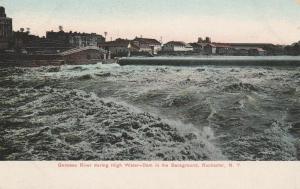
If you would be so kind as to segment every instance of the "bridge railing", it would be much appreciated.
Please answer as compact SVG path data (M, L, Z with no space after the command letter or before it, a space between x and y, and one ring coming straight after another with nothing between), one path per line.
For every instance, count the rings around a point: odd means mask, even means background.
M76 48L72 49L59 53L59 55L66 56L64 55L69 55L75 53L87 50L97 50L104 54L105 53L107 52L105 50L98 47L92 46L88 46L86 47Z

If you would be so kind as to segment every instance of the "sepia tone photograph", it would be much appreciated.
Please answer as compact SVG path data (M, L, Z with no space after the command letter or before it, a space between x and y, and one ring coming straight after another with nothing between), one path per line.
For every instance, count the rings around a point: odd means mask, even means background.
M0 0L0 161L205 161L299 161L300 155L300 0L209 0L126 0L63 0Z

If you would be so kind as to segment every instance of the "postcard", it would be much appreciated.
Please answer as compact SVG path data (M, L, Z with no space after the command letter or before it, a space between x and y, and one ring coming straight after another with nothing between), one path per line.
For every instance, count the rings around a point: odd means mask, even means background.
M26 188L131 188L246 188L299 188L300 150L300 0L295 0L210 0L109 0L63 0L42 1L34 0L0 0L0 189Z

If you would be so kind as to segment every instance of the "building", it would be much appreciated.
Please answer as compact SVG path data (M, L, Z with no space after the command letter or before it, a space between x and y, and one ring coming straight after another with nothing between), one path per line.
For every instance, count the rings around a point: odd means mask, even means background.
M217 49L216 45L212 44L206 44L204 47L204 53L207 55L215 55L217 53Z
M46 32L46 38L49 40L59 41L64 42L66 46L69 46L74 48L78 47L77 48L90 46L94 46L96 47L105 42L105 38L101 35L99 35L95 33L81 33L75 32L69 31L71 32L64 32L61 27L59 32L50 31Z
M213 44L216 48L216 54L219 55L234 55L234 51L235 52L233 47L229 45L223 44L213 43Z
M26 47L29 43L33 41L41 39L38 36L32 35L28 32L24 32L23 28L21 28L20 31L13 32L13 45L14 49L18 50L26 48Z
M53 54L61 52L72 48L71 46L65 43L65 41L61 40L48 39L44 37L40 38L39 36L31 35L28 31L26 32L25 33L23 28L21 28L20 31L13 32L13 45L16 52L20 52L30 54Z
M166 52L189 52L193 51L193 47L191 45L181 41L171 41L167 43L163 46L163 51Z
M284 50L285 54L290 55L295 55L293 56L300 55L300 41L295 43L294 43L290 45L284 47Z
M70 33L69 36L69 44L70 44L75 47L79 47L94 46L98 46L102 43L105 42L105 38L101 35L99 35L95 33L88 34L86 33L78 33L74 32L76 33Z
M30 54L53 54L62 52L70 49L77 48L82 48L91 46L93 47L97 47L101 44L105 42L105 38L102 36L95 33L88 34L90 33L64 32L62 29L60 26L60 31L57 32L51 31L46 32L46 37L41 38L37 36L31 35L27 32L22 29L18 32L14 32L14 45L17 50Z
M234 55L239 56L249 56L249 52L251 48L252 47L234 47Z
M52 31L47 31L46 34L46 39L48 40L59 41L63 42L66 46L71 46L71 44L69 42L69 35L73 34L71 33L73 32L67 33L63 31L56 32Z
M276 53L277 50L278 52L278 46L277 48L274 44L266 43L216 43L219 45L223 45L232 47L234 50L234 55L247 56L249 55L254 56L259 56ZM280 52L280 49L279 50Z
M124 39L119 38L114 41L111 41L100 44L99 47L107 51L111 54L111 57L126 57L136 53L141 49L130 40Z
M207 44L203 45L202 43L189 43L189 46L190 44L193 48L193 52L195 53L199 53L200 54L204 52L204 46Z
M275 46L274 44L268 43L218 43L220 44L229 45L233 47L241 47L256 48L263 48L261 49L269 48Z
M64 42L57 40L51 40L44 38L39 38L31 40L26 44L25 49L27 53L32 54L54 54L58 53L71 49L71 47L66 45Z
M249 50L249 55L252 56L263 56L267 55L267 51L261 48L253 48Z
M158 41L156 39L144 38L140 38L136 37L133 41L132 39L133 44L138 47L140 52L145 52L149 53L153 55L155 55L160 51L162 50L162 44Z
M204 47L204 54L211 55L215 55L213 54L220 55L227 55L246 56L263 56L269 54L268 50L276 49L276 46L272 44L262 43L218 43L212 42L214 43L207 43ZM198 43L201 44L206 44L204 43Z
M4 7L0 7L0 50L3 50L8 49L12 41L12 33L13 35L12 28L12 19L7 17L5 12L5 8Z
M193 47L193 51L194 53L210 55L211 54L216 54L216 48L213 44L212 46L212 41L210 37L204 37L206 38L199 37L197 42L193 43L191 43L189 44Z

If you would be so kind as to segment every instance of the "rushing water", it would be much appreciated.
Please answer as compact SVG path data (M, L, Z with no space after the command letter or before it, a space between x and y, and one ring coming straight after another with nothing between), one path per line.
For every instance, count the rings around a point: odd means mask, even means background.
M1 96L0 117L0 159L5 160L298 160L300 156L300 68L287 67L283 68L275 67L215 67L211 66L193 67L137 66L120 66L116 64L106 65L99 64L93 65L53 67L31 68L0 68L0 92Z

